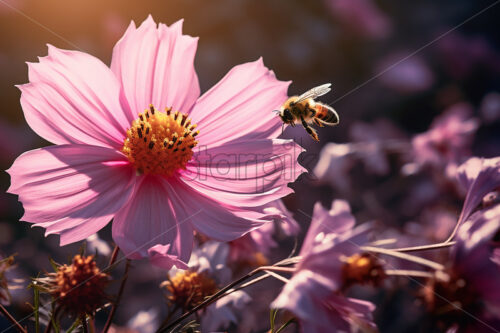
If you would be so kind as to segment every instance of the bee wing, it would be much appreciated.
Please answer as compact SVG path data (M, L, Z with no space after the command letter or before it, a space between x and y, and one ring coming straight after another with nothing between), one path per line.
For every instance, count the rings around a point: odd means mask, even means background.
M313 98L314 99L327 93L332 90L331 89L331 83L327 83L313 88L304 93L298 97L298 99L294 102L298 103L309 98Z

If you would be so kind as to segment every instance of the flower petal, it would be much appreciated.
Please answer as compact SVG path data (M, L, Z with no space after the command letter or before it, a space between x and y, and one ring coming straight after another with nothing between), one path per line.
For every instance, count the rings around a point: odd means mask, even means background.
M7 171L11 177L11 186L8 191L19 195L19 199L23 204L25 213L22 219L47 229L47 234L56 233L61 235L61 245L84 239L96 232L108 223L114 215L127 201L132 193L134 180L134 172L122 154L107 148L83 145L62 145L48 147L29 151L18 157L11 168Z
M133 119L152 103L156 108L161 109L168 107L185 112L189 111L200 94L198 79L193 65L198 39L182 34L182 20L175 23L169 27L160 23L158 28L150 15L137 30L133 21L124 35L116 45L113 52L111 68L120 81L123 88L121 99L122 106Z
M125 133L130 123L120 106L119 99L120 87L118 82L108 67L98 59L85 53L58 49L49 45L48 57L40 58L40 63L29 63L29 83L18 87L22 91L21 102L26 120L32 129L43 138L55 144L87 144L108 147L119 148L123 143Z
M298 155L304 150L291 140L273 139L275 140L261 140L230 143L206 150L202 148L195 154L194 158L180 179L197 191L207 196L214 198L223 203L240 207L254 207L262 205L290 194L294 191L286 185L290 182L294 182L299 175L307 170L297 163Z
M230 241L240 237L264 224L270 222L253 218L246 218L244 212L235 207L225 205L209 197L203 195L197 192L179 180L174 179L170 181L175 189L176 196L183 205L193 213L189 217L189 219L196 230L213 239L219 241ZM253 215L259 215L252 211Z
M500 187L500 158L482 159L473 157L460 166L457 172L457 177L460 184L468 191L465 199L463 208L459 218L458 224L460 224L469 218L469 217L474 210L481 202L484 196L490 192Z
M177 256L169 254L170 244L166 245L158 244L148 249L148 253L150 260L153 265L167 269L169 269L175 266L179 269L187 269L189 268L187 264L180 260L179 260Z
M193 243L193 230L183 206L176 200L174 190L163 178L154 176L144 176L137 184L133 196L127 205L116 214L112 226L113 239L128 258L135 259L145 258L160 253L164 257L168 255L177 257L182 261L187 263L191 254ZM170 245L168 252L155 250L154 245Z
M274 73L264 66L262 59L244 64L235 67L227 73L225 77L198 99L190 115L194 123L197 123L200 131L198 138L200 144L208 147L215 146L244 137L248 139L263 139L274 138L279 135L282 123L279 117L271 111L280 107L287 98L287 90L290 82L278 81L275 77Z
M329 211L325 210L320 203L316 203L314 210L312 221L302 246L301 253L305 253L310 251L319 233L328 234L340 234L351 230L355 224L355 219L351 212L348 202L343 200L334 200Z

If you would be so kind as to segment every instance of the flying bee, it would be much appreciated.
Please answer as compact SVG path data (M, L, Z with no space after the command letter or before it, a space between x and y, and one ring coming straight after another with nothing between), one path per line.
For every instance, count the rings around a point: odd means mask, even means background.
M319 141L317 133L310 125L315 124L320 127L326 126L334 126L339 124L339 117L336 111L328 105L315 101L314 99L327 93L331 90L331 84L327 83L311 89L299 96L292 96L285 102L279 110L275 110L283 122L283 126L287 124L293 127L300 122L307 132L315 141Z

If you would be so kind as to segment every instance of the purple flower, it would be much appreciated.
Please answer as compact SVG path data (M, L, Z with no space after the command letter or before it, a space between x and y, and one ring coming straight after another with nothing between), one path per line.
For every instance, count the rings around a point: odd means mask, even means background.
M472 143L474 133L478 127L478 122L475 118L471 118L472 111L469 105L461 103L451 107L443 114L435 119L431 125L430 129L426 132L415 136L412 141L415 158L416 162L422 165L429 165L440 169L444 169L450 164L455 165L462 162L469 155L470 147Z
M336 199L332 204L332 208L328 211L321 207L319 203L315 206L313 218L299 255L301 259L292 277L271 305L272 308L286 309L292 312L299 320L303 332L323 332L339 330L349 331L352 326L374 331L375 325L372 320L372 313L375 307L372 303L356 299L346 297L340 293L346 286L351 275L349 270L351 263L358 264L362 262L371 263L370 259L359 254L359 245L365 242L368 229L364 226L353 229L355 222L347 202ZM372 275L371 269L368 275Z
M380 76L380 81L386 86L402 94L408 94L421 92L431 88L435 80L432 71L422 58L417 56L412 57L401 62L401 59L405 58L406 54L399 54L397 53L385 58L377 65L376 70L377 73L384 71L384 74ZM388 67L390 70L386 71Z
M376 5L373 0L326 0L326 4L330 11L333 17L337 19L340 23L342 25L355 34L371 38L382 38L386 37L391 33L392 27L389 19Z
M481 102L480 112L481 116L483 122L490 124L500 120L500 94L497 92L491 92L486 95Z
M448 328L458 326L462 330L468 332L493 332L500 322L500 288L497 287L500 280L500 267L495 260L498 256L498 247L495 251L492 241L500 228L500 204L492 208L474 213L461 227L457 236L457 243L452 249L447 269L448 279L430 281L425 293L428 309L435 323Z
M500 157L487 159L474 157L468 160L459 167L457 171L457 177L459 184L466 190L466 195L463 207L458 222L459 224L467 220L472 213L479 205L487 194L500 188Z
M387 156L387 152L395 149L406 150L405 144L407 140L404 134L392 123L385 119L379 119L372 123L355 122L349 129L349 135L355 143L351 145L353 154L356 154L359 159L363 161L364 165L366 171L381 176L390 173L390 165Z
M230 245L230 252L229 256L231 262L243 262L251 266L259 266L267 263L268 256L273 248L277 248L278 244L273 237L279 234L284 234L287 236L293 236L298 234L300 230L298 223L293 219L292 214L285 206L281 200L276 200L264 206L262 210L267 219L272 219L275 223L267 223L245 235L229 243Z
M349 179L348 174L355 162L352 156L352 147L348 144L343 144L329 143L325 145L321 151L319 160L313 171L314 175L320 180L328 183L341 192L349 192L351 187L351 183Z

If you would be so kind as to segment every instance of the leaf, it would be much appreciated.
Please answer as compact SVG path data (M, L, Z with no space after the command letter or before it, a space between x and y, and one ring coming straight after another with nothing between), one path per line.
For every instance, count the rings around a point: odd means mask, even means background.
M59 268L60 265L51 258L49 258L49 261L54 271L57 272Z

